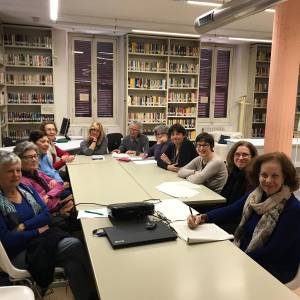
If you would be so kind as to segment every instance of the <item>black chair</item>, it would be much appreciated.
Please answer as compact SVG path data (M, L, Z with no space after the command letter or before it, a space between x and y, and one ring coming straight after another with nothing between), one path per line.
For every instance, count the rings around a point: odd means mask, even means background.
M108 148L109 152L114 151L112 150L118 149L121 143L123 136L121 133L109 133L111 134L107 134L108 144Z
M15 142L12 138L8 137L4 137L2 141L2 142L5 148L6 147L15 146Z

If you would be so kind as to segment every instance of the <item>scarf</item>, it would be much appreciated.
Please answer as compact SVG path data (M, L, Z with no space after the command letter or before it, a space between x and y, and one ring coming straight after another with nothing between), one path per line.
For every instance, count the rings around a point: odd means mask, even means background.
M50 188L46 181L45 182L44 178L40 177L38 171L36 170L35 169L33 173L28 171L22 170L22 176L32 179L36 182L47 192L51 191L50 190Z
M260 186L255 189L252 193L250 193L246 201L243 209L241 221L239 225L236 230L235 235L234 244L240 247L241 240L244 234L244 226L254 210L257 214L262 216L256 226L253 233L252 238L245 252L248 253L252 251L262 247L268 240L273 231L276 226L279 217L284 208L286 201L290 198L291 194L289 187L284 185L280 191L272 195L268 198L265 201L261 202L263 191Z
M0 211L2 214L5 221L9 228L10 229L15 229L19 224L18 216L14 205L4 194L2 190L0 190ZM41 207L36 201L34 197L31 192L30 188L19 185L17 188L20 193L21 193L22 197L22 198L26 199L31 206L35 215L36 215L41 212L42 208Z

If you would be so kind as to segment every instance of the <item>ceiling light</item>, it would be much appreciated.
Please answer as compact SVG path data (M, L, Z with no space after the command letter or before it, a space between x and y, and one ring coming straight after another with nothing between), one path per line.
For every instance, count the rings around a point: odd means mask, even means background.
M272 43L272 40L261 39L251 38L244 38L232 37L228 37L229 40L243 41L250 42L268 43Z
M49 0L50 2L50 19L54 21L56 21L58 16L58 0Z
M188 0L187 3L193 5L205 6L218 7L222 6L223 5L219 3L209 2L204 2L196 1Z
M274 13L275 13L275 9L266 9L265 12Z
M200 38L200 35L192 34L180 33L170 32L152 31L144 30L132 29L131 31L135 33L141 33L148 34L161 35L172 36L185 37Z

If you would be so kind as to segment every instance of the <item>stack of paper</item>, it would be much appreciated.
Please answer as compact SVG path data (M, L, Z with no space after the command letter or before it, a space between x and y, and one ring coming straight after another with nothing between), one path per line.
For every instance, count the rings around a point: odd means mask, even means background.
M120 153L112 152L112 157L115 158L129 158L129 155L125 153Z
M146 159L144 160L138 160L132 162L136 163L134 164L141 165L156 164L157 163L156 160L152 159Z
M171 224L171 225L180 237L184 240L189 244L196 243L207 242L220 241L232 239L234 238L234 236L228 233L219 227L215 224L211 223L206 223L201 225L194 229L190 229L188 226L186 221L178 221L180 222L175 222Z
M176 181L174 182L166 182L156 186L156 189L171 196L178 198L190 198L200 193L195 189L200 187L196 185L186 181Z

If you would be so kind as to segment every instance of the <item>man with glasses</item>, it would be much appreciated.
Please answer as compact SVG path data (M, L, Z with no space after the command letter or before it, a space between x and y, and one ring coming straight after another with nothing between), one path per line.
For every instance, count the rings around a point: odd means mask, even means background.
M215 192L220 193L227 180L228 175L226 167L224 162L218 155L214 153L214 140L213 136L205 132L200 134L196 138L196 150L199 156L194 159L189 163L185 166L179 170L178 175L180 177L185 178L189 181L196 184L202 184L206 186Z

